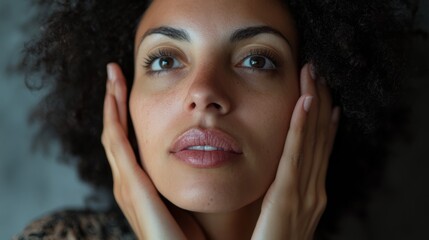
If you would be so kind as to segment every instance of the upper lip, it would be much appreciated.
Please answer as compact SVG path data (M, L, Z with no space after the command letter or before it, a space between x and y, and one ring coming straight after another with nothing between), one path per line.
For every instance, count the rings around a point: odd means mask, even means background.
M197 146L209 146L217 148L222 151L233 152L231 153L241 154L242 152L238 144L235 139L228 134L222 131L215 129L205 129L193 128L188 130L178 137L173 144L170 151L174 153L186 150L190 147Z

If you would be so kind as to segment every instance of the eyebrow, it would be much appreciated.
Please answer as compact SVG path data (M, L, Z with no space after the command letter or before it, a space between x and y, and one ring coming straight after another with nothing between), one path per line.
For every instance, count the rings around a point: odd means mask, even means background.
M160 26L162 27L153 28L148 30L143 36L141 42L148 36L150 35L157 34L161 34L166 36L175 40L184 41L190 42L190 38L188 33L184 30L182 29L172 28L174 27Z
M276 35L285 40L288 45L292 48L290 41L279 31L271 27L267 26L250 26L252 27L247 27L236 30L231 36L230 39L231 42L236 42L252 38L260 34L272 34ZM147 37L154 34L161 34L175 40L182 41L190 42L191 40L189 35L186 30L165 26L149 29L142 37L140 43Z
M240 41L247 39L252 38L260 34L265 34L267 33L276 35L280 37L287 42L287 43L291 48L291 44L287 38L279 31L271 27L267 26L250 26L252 27L248 27L236 30L231 36L230 39L231 42L235 42Z

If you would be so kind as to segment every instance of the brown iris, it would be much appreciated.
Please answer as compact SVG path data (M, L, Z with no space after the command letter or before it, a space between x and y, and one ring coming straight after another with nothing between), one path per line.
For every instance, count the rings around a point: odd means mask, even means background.
M159 60L159 67L162 69L171 69L174 65L174 59L170 57L161 57Z
M263 68L265 66L266 62L265 58L260 56L252 56L249 60L249 65L250 63L251 67L258 68Z

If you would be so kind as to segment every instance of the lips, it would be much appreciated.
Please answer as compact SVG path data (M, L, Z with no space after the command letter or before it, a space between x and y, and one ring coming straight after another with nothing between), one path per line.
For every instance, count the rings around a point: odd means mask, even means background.
M190 129L177 138L175 142L174 142L170 151L177 159L197 168L211 168L216 167L233 160L237 158L242 152L235 139L234 139L229 135L219 130L213 129Z

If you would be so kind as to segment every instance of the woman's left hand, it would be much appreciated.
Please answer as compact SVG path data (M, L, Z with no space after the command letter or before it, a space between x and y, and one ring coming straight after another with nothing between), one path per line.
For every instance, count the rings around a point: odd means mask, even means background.
M333 108L329 88L321 81L316 80L312 72L310 64L306 64L301 71L300 81L301 87L301 95L295 107L286 139L284 149L278 167L275 179L268 190L263 200L261 212L252 239L277 239L300 240L312 239L316 228L327 203L325 187L325 182L328 163L336 133L339 117L339 107Z

